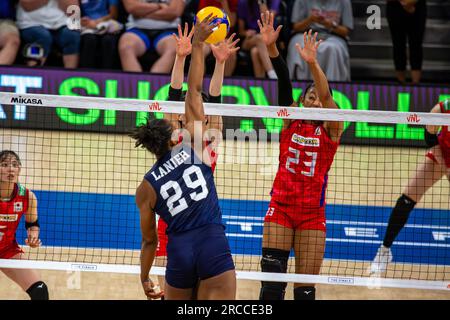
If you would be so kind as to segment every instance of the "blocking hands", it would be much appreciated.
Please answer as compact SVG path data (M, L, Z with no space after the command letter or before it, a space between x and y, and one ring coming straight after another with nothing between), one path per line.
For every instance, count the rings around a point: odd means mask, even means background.
M222 63L224 63L232 54L237 52L240 48L241 47L236 47L237 43L241 40L239 39L233 40L236 35L234 32L230 37L223 41L217 44L210 44L211 50L217 62Z
M176 42L176 55L181 58L188 56L191 52L192 50L192 46L191 41L194 34L195 27L194 26L188 34L188 30L189 28L187 23L185 23L184 30L183 32L181 26L182 25L178 25L178 36L174 34L172 35Z
M263 41L266 45L268 47L275 44L279 36L279 34L283 26L282 25L278 26L276 30L274 28L274 13L272 12L267 11L263 13L261 13L261 19L257 21L260 31L261 36Z
M220 23L221 22L217 22L213 23L213 20L217 18L218 17L214 16L211 12L205 19L201 21L197 21L197 22L194 29L193 41L192 39L193 44L200 43L204 43L207 38L213 33L213 29L217 27Z
M310 32L304 32L304 47L302 48L299 43L296 44L296 48L299 54L304 61L309 64L315 63L317 60L317 50L319 46L322 42L322 40L317 41L317 32L313 35L311 30L308 31Z

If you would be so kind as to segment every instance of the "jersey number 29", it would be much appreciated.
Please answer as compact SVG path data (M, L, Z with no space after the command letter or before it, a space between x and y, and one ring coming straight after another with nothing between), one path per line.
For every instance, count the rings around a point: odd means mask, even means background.
M172 216L174 216L186 209L188 206L185 198L182 198L182 191L180 185L175 181L170 180L161 186L160 193L163 199L167 201L167 206L169 211ZM208 193L209 193L205 179L200 168L196 166L191 166L184 171L182 176L184 181L189 188L194 189L201 187L201 192L193 192L189 194L190 198L195 201L199 201L207 197ZM173 189L175 193L170 196L168 192L171 189ZM195 174L196 179L192 181L192 175Z

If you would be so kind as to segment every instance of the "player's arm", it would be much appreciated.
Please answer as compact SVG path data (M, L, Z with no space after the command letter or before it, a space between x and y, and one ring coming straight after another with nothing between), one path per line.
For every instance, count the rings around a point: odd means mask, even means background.
M317 53L317 49L322 41L317 41L317 32L312 36L312 29L308 33L304 32L304 49L298 44L296 44L297 50L302 58L308 65L313 77L316 90L323 108L338 109L338 107L331 94L328 81L318 62L316 57ZM324 126L333 141L338 142L343 132L344 124L343 122L329 121L324 123Z
M203 50L204 42L212 32L212 29L217 25L211 24L212 18L211 14L202 21L197 23L195 27L192 44L191 62L188 74L188 89L185 101L185 106L186 128L194 139L194 141L203 141L204 123L205 116L204 111L202 95L202 89L204 73L204 59ZM200 129L194 130L195 126L199 127Z
M42 241L39 239L40 227L38 220L37 201L35 194L31 191L29 191L28 209L25 215L25 227L27 231L27 238L25 239L25 243L32 248L40 247Z
M188 25L186 22L183 31L180 25L178 25L178 36L174 34L172 35L176 42L176 55L174 64L172 69L171 78L171 82L169 88L168 100L173 101L182 101L182 90L184 79L184 71L186 58L191 52L192 48L191 41L193 34L193 29L188 33ZM179 114L167 113L163 117L167 119L177 128L176 123L178 122Z
M261 13L261 19L257 21L262 39L266 46L273 66L277 76L278 96L278 105L283 106L294 106L294 101L292 95L292 84L289 77L289 71L286 63L279 52L276 43L280 32L283 26L278 26L276 30L274 28L274 14L268 11ZM290 124L292 120L284 119L283 122L283 129L287 128Z
M440 128L440 126L431 125L427 125L425 129L425 141L428 147L432 147L438 144L438 139L437 134ZM430 113L441 113L442 111L442 105L446 102L442 102L437 104L431 109ZM450 104L450 100L446 100L449 101L446 103Z
M145 294L152 299L158 299L163 293L156 293L153 288L155 286L149 277L150 270L154 260L158 242L155 214L152 209L153 206L156 202L156 195L153 189L147 181L143 180L136 191L136 203L140 213L140 225L142 237L141 254L140 258L141 264L141 271L140 278Z
M224 72L225 62L221 63L216 59L216 61L214 70L213 75L211 79L209 90L209 103L221 103L222 101L221 91L223 83ZM222 132L223 126L223 121L222 116L212 115L208 115L208 121L207 125L208 129L219 130L217 131ZM214 51L212 49L213 53L214 55Z
M240 39L233 40L236 34L232 34L230 37L223 41L218 44L210 44L211 49L216 61L214 71L211 80L209 88L209 102L214 103L221 103L221 92L223 84L225 64L227 60L233 53L237 52L240 48L236 46ZM219 130L217 131L222 132L223 126L222 116L209 116L208 122L209 124L208 128Z

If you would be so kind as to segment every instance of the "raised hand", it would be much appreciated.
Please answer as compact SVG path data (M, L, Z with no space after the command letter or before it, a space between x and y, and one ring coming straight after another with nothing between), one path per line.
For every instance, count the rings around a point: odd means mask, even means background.
M214 28L219 25L219 22L213 23L212 22L216 17L211 13L202 21L197 21L194 32L193 39L193 43L203 43L212 33Z
M301 47L297 42L296 47L296 48L302 59L307 63L313 63L317 61L316 59L317 55L317 50L322 41L323 40L317 41L317 32L316 32L313 37L312 32L312 30L309 30L309 32L305 32L304 35L304 48Z
M234 32L230 37L223 41L217 44L210 44L211 50L217 62L222 63L224 63L231 55L233 53L237 52L240 48L241 47L236 47L237 43L241 40L239 39L233 40L236 34Z
M273 26L274 24L274 14L268 11L267 11L263 13L261 13L261 19L257 21L258 25L260 29L260 32L263 42L268 46L275 44L279 36L280 30L281 32L282 27L281 25L277 27L276 31Z
M189 55L191 53L192 49L191 39L192 39L194 32L194 26L191 30L188 35L188 23L185 23L184 32L182 30L180 25L178 25L178 38L175 34L171 34L176 41L176 53L178 57L185 57Z

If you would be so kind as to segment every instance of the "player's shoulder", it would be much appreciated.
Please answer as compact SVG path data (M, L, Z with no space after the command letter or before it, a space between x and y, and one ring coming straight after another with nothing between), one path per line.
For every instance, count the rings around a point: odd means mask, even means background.
M446 99L444 100L439 103L441 111L441 113L450 113L450 99Z
M27 192L30 192L26 187L25 185L18 183L17 184L17 196L24 197L27 195Z

